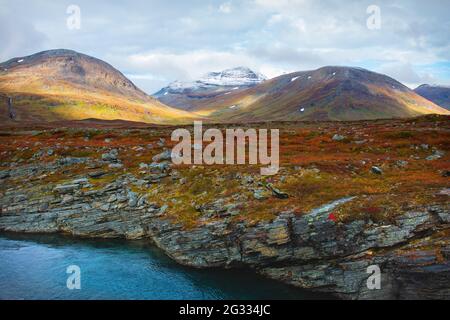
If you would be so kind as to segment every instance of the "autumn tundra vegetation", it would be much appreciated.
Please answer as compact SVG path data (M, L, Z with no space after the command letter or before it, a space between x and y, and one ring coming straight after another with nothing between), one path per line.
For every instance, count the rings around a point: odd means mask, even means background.
M153 98L140 90L120 72L105 62L70 50L53 50L10 60L0 65L0 232L59 233L78 237L148 239L178 263L197 268L223 268L248 267L268 277L299 287L332 294L342 298L448 298L450 244L449 239L450 111L424 98L392 78L359 68L328 67L285 75L267 80L245 68L237 68L212 75L189 86L177 84L161 89ZM203 121L204 132L215 132L215 137L227 137L229 131L276 133L268 139L270 147L255 153L234 153L238 161L173 161L172 152L180 141L173 132L181 132L189 138L196 135L194 121ZM373 291L365 285L369 266L381 268L384 277L382 289ZM190 144L190 140L182 155L201 153L211 142L199 140ZM260 173L276 160L276 171L269 175ZM226 74L233 76L223 85L217 85L216 80ZM250 140L243 140L246 151L251 148ZM224 138L221 146L233 144ZM261 161L261 155L268 156L270 161Z

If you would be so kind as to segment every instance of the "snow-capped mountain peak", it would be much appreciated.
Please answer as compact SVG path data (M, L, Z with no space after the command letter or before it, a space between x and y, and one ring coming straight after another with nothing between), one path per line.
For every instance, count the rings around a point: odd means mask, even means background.
M198 81L205 84L215 85L222 86L246 86L255 85L260 83L267 79L265 76L259 73L257 73L246 67L235 67L237 68L227 69L220 72L211 72L200 78Z
M157 96L167 93L177 93L187 91L185 90L193 91L201 89L213 89L223 87L225 88L232 87L230 90L254 86L268 79L263 75L252 70L246 67L237 67L235 68L228 69L218 72L210 72L201 77L197 80L193 81L175 81L169 84L168 87L162 89L154 95Z

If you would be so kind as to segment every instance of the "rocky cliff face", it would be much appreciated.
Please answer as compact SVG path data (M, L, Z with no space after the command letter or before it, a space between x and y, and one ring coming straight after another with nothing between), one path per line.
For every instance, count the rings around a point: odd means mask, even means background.
M0 232L62 233L79 237L104 238L149 239L179 263L196 268L250 268L266 276L301 288L330 293L345 299L391 298L396 299L425 298L450 298L450 211L449 203L450 123L448 118L432 116L409 120L337 123L274 123L273 128L280 128L280 170L276 176L261 177L258 166L248 165L172 165L170 152L172 127L132 128L94 128L22 129L15 127L0 132ZM378 265L382 273L381 290L368 290L368 266Z
M219 267L249 267L266 276L299 287L334 294L338 297L348 299L373 299L450 298L450 211L448 206L426 206L421 210L406 212L389 223L376 223L369 221L358 220L348 224L337 223L329 216L335 205L350 200L346 199L319 208L305 215L299 216L291 212L282 212L274 220L255 224L232 221L234 207L217 202L208 207L209 216L215 217L199 227L187 228L164 217L166 206L161 207L148 201L144 196L132 191L132 186L138 180L130 174L125 174L114 182L96 190L89 189L89 179L77 179L64 184L43 186L38 197L34 191L23 189L7 190L0 198L0 230L12 232L52 233L58 232L84 237L141 239L148 238L180 264L198 268ZM92 160L80 158L67 158L54 163L35 165L0 172L0 179L6 179L11 176L27 176L30 172L41 175L56 169L82 162L89 165L96 165ZM382 272L381 290L368 290L366 283L368 276L367 267L371 265L378 265ZM154 166L157 171L146 177L144 183L153 183L163 178L174 175L166 165ZM115 157L113 153L103 157L103 161L111 161Z

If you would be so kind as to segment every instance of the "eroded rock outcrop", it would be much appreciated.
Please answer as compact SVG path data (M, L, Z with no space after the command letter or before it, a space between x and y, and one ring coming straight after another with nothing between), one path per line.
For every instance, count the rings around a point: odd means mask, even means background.
M148 238L180 264L198 268L217 267L250 267L264 275L303 288L332 293L342 298L357 299L384 298L450 298L450 241L449 237L450 217L448 206L429 206L399 215L390 224L359 220L348 223L336 223L329 215L334 206L352 199L344 199L328 205L304 215L298 215L292 212L282 212L272 221L253 224L232 220L237 206L223 204L219 201L197 209L205 213L201 225L194 228L186 228L166 218L164 213L170 206L161 207L153 203L149 203L146 198L130 189L131 177L124 176L98 190L86 190L88 179L77 179L55 187L45 195L32 198L26 190L14 190L5 192L1 197L0 231L54 233L59 232L84 237L141 239ZM382 286L380 290L368 290L366 283L368 277L367 268L370 264L379 266L382 272Z

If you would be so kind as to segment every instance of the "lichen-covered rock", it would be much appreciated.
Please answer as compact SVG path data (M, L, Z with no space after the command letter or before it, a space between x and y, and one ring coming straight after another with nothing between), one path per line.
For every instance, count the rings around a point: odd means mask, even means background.
M154 162L166 161L171 160L171 151L169 150L167 150L163 152L154 156L152 159L153 163Z
M116 162L118 159L118 151L117 149L113 149L106 153L102 154L102 160L110 162Z
M64 185L59 185L54 188L54 191L58 193L63 194L72 193L80 188L80 185L78 184L68 184Z
M332 138L333 141L341 141L345 140L345 136L337 134L335 134Z

